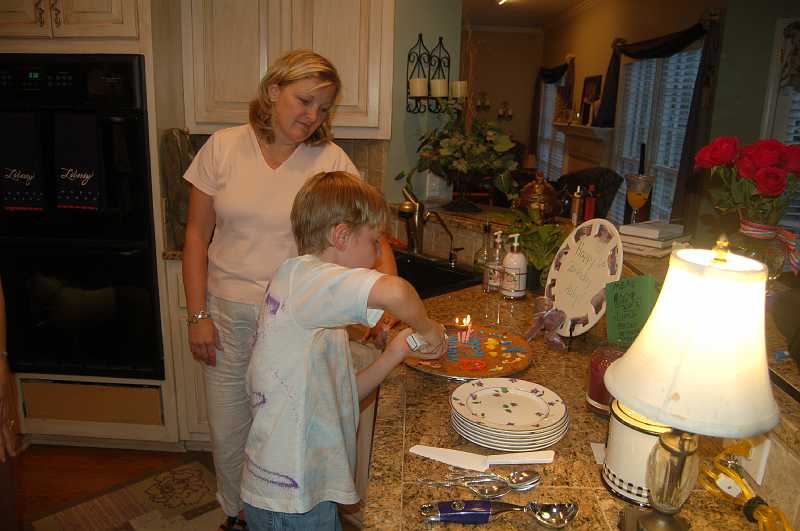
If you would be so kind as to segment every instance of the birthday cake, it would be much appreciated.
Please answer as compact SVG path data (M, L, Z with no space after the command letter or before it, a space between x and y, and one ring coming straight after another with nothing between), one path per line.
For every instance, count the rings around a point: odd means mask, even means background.
M522 337L493 326L471 325L468 333L465 327L448 327L448 338L447 351L441 358L434 360L426 360L410 357L406 358L405 363L412 368L428 373L440 375L450 378L467 379L507 376L521 371L527 368L530 362L531 354L528 344Z

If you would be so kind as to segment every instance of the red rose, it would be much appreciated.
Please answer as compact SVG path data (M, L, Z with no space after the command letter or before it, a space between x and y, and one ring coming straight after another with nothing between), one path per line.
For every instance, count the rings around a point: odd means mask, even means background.
M769 197L775 197L780 195L785 190L787 182L786 176L787 172L783 168L775 167L760 168L756 173L755 180L757 190L761 195Z
M758 169L753 160L749 156L743 155L736 162L736 167L740 176L746 179L754 179Z
M710 144L704 147L695 155L695 168L710 168L714 166L731 164L735 161L738 151L738 141L736 137L730 136L723 136L716 139Z
M784 162L784 168L790 173L794 173L800 176L800 144L797 145L785 146L783 158Z
M742 155L750 157L757 168L778 167L782 167L783 158L784 156L785 147L780 141L769 139L771 140L760 140L742 149Z

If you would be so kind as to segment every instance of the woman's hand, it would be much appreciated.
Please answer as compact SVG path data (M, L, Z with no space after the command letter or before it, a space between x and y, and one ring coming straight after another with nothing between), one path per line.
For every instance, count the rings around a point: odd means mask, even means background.
M188 324L189 328L189 345L193 356L197 361L212 366L216 366L216 354L217 350L223 350L217 329L214 325L212 319L203 319L195 323Z
M12 457L16 455L16 435L13 429L14 427L11 411L11 373L7 361L0 355L0 462L5 462L7 456Z

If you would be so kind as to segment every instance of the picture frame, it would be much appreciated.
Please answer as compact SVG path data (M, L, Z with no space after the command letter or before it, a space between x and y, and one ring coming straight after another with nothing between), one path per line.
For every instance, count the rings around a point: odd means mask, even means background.
M597 75L593 76L587 76L584 80L580 106L581 124L590 126L594 118L595 110L600 98L602 86L602 75Z

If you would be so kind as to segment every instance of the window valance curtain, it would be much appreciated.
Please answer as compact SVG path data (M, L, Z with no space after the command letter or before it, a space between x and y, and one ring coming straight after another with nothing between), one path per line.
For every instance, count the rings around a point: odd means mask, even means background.
M688 232L694 232L697 224L697 215L702 191L706 185L700 175L695 176L693 162L695 153L709 141L715 84L721 49L721 33L719 21L712 15L683 31L636 43L626 44L621 40L615 41L597 116L592 125L598 127L614 127L621 60L622 54L637 59L665 58L682 51L699 39L703 39L703 48L693 93L679 165L672 211L672 219L684 224Z
M572 98L572 88L574 84L574 58L560 65L550 68L540 68L535 82L534 94L532 105L529 138L529 146L528 151L531 153L537 153L538 147L538 140L540 121L540 109L542 93L542 83L551 84L560 82L566 76L562 94L561 95L563 101L570 102Z
M613 50L608 68L602 93L601 103L595 119L591 125L598 127L614 127L621 60L622 55L637 59L665 58L681 51L696 41L704 37L707 31L702 22L698 23L688 29L653 39L635 43L627 44L621 39L615 40L612 46Z

